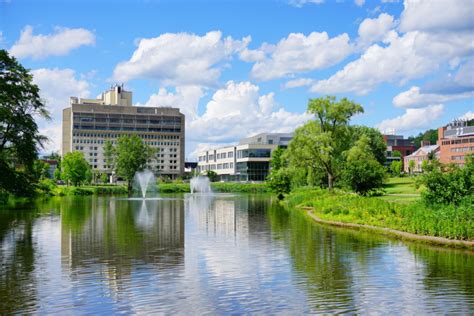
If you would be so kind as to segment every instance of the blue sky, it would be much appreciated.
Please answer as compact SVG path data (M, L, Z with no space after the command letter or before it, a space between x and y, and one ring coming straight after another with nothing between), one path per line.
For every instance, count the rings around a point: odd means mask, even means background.
M53 121L40 122L41 130L52 139L46 150L59 149L61 109L67 106L69 96L94 97L115 82L124 82L126 88L133 91L135 105L180 107L187 117L187 156L192 159L197 149L212 145L230 143L252 134L265 131L290 131L310 118L305 112L308 99L329 94L352 99L364 105L365 113L354 118L353 122L396 132L407 136L445 124L456 117L474 117L474 5L471 0L443 1L356 1L286 0L269 1L38 1L1 0L0 5L0 47L9 50L22 64L31 69L52 114Z

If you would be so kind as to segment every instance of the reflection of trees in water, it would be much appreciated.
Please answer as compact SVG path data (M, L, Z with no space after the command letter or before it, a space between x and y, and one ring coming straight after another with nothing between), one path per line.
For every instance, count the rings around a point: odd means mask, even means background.
M351 272L351 263L348 256L355 253L364 265L363 253L380 244L375 240L360 240L365 235L357 236L349 231L338 231L336 234L333 230L314 225L303 213L287 211L277 204L272 204L267 212L275 239L282 240L289 248L294 267L298 273L303 273L304 278L297 278L297 282L304 286L308 294L310 307L317 311L346 312L355 311L355 303L352 291L353 278Z
M412 244L408 247L414 255L416 260L424 263L424 274L423 283L427 292L436 293L445 298L451 295L458 296L461 292L472 299L469 301L465 300L466 307L472 311L474 310L474 256L471 252L459 250L432 248L422 245Z
M111 287L118 290L125 286L123 282L130 279L133 268L137 266L145 266L157 269L166 268L173 268L184 263L184 208L182 200L152 200L142 201L122 200L106 198L83 199L81 203L70 205L62 209L61 216L62 233L61 247L63 267L70 270L74 277L80 277L83 267L96 264L101 264Z
M0 314L10 314L30 309L35 306L37 298L36 287L36 281L34 276L35 262L35 252L33 238L33 228L35 216L34 211L24 210L0 210L0 310Z

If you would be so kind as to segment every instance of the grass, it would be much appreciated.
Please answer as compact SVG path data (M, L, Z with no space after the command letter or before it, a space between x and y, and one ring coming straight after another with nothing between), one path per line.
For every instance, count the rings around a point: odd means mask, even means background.
M211 183L211 187L214 192L237 193L237 192L244 193L264 193L269 192L268 186L264 183L245 183L223 182L215 182ZM166 193L186 193L190 192L190 188L188 183L174 182L168 183L159 183L158 188L159 192Z
M401 203L408 203L418 201L420 200L420 193L416 186L416 178L412 177L393 177L388 179L387 183L384 185L385 195L378 197L380 199L385 201Z
M446 206L428 207L420 201L415 201L403 203L397 203L384 200L377 197L364 197L354 194L338 191L331 193L326 190L305 188L291 193L286 200L290 207L311 207L315 215L322 219L350 223L371 225L381 227L385 227L407 232L423 235L442 237L461 240L474 240L474 210L471 203L459 206Z

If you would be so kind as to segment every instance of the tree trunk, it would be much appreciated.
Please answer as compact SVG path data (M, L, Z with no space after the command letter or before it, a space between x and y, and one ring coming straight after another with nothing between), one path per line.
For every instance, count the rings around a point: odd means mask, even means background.
M131 197L132 195L132 189L133 189L132 185L132 181L130 180L129 179L127 183L128 191L128 197Z
M333 175L330 173L328 173L328 188L331 192L333 189Z

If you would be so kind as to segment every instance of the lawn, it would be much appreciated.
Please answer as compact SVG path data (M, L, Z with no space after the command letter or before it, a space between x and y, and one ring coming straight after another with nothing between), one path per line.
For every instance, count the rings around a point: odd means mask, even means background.
M414 177L391 177L387 182L384 187L386 194L378 198L386 201L397 202L411 202L419 200L420 196L420 192L416 188L415 184L416 178Z

